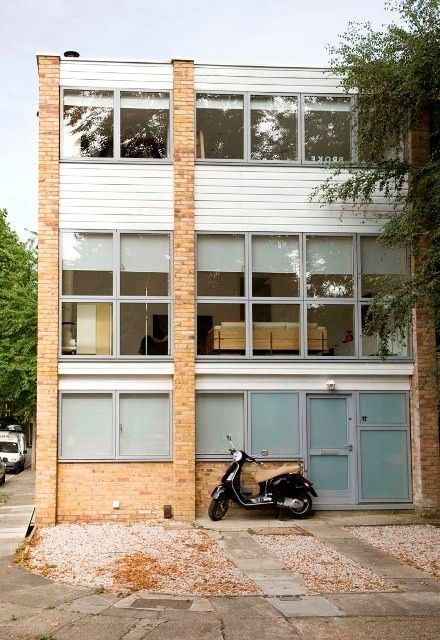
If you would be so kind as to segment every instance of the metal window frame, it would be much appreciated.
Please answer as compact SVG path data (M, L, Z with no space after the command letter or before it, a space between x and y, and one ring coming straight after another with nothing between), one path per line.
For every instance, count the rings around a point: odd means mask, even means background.
M325 168L332 163L319 163L305 160L305 134L304 111L304 98L310 96L339 98L344 97L350 99L352 122L350 141L350 160L343 164L358 163L356 144L355 117L355 108L356 104L354 95L345 93L323 93L315 94L311 92L248 91L250 90L237 91L219 90L215 91L211 90L204 91L195 89L194 96L194 102L196 106L197 95L237 95L243 97L243 107L244 113L243 117L244 137L243 159L217 158L195 158L196 164L205 165L215 164L245 166L275 166L294 167L301 166ZM251 158L251 130L250 126L251 120L251 96L276 96L295 97L297 101L297 160L256 160ZM194 129L197 133L197 108L195 105L194 114Z
M383 428L390 427L401 427L410 428L410 401L409 392L404 390L367 390L363 391L357 391L356 404L356 421L355 423L358 428L367 427L379 427ZM387 425L383 423L368 423L361 422L360 399L360 395L376 395L379 394L385 395L393 394L405 395L405 414L406 420L402 423L389 424Z
M194 155L196 163L205 164L232 164L237 163L241 164L248 161L246 159L247 151L247 147L249 135L248 126L247 101L245 91L230 91L226 90L210 91L202 91L194 90L194 145L195 151ZM196 158L197 119L197 95L222 95L237 96L242 98L243 106L243 158Z
M341 93L325 93L325 94L309 92L303 92L301 95L301 119L302 137L301 160L301 165L310 166L327 167L331 165L331 162L321 163L305 160L305 100L307 97L330 98L349 98L350 102L351 123L350 138L350 159L341 163L341 166L348 165L357 161L357 150L355 146L356 137L355 132L355 102L353 94Z
M246 452L248 449L247 432L248 410L248 406L246 394L247 394L247 390L233 390L224 389L220 390L196 390L195 397L195 401L197 404L197 399L199 395L238 395L242 397L243 403L243 447ZM210 454L202 453L198 453L196 447L195 454L195 458L196 462L221 461L230 461L230 455L225 448L225 453L214 453ZM195 444L197 448L197 437L196 435ZM196 422L196 432L197 430L197 420ZM196 416L197 414L197 407L196 409Z
M95 163L116 164L173 164L173 93L172 89L164 91L140 89L135 87L129 89L125 88L105 87L93 88L64 85L60 87L60 138L59 142L60 154L60 162L97 164ZM105 91L113 93L113 157L70 157L64 155L64 90L73 91ZM120 97L122 92L138 92L150 94L159 93L166 93L169 97L169 125L167 151L167 158L122 158L120 152Z
M300 459L304 459L304 454L301 419L301 390L279 389L271 390L257 389L259 390L249 389L247 392L248 413L247 436L246 440L250 454L254 456L259 461L266 461L287 460L291 461ZM264 456L252 453L252 399L254 395L258 395L260 394L288 394L297 396L298 404L297 424L298 444L298 453L291 455L283 455L277 454L268 456Z
M246 231L242 232L228 231L196 231L195 236L195 269L197 281L197 242L199 236L227 235L244 237L245 261L244 270L245 296L199 296L196 289L195 310L197 319L197 305L203 303L215 303L244 304L246 308L246 351L244 355L207 355L197 354L197 361L244 361L289 361L300 360L323 361L374 361L378 358L367 356L362 356L361 305L372 301L361 299L359 282L360 272L359 236L368 235L377 237L378 233L362 234L354 232L313 232L275 233ZM291 237L297 239L299 244L299 295L294 297L252 297L252 241L255 236ZM341 298L307 297L307 241L308 237L338 237L351 238L353 296ZM252 308L254 304L298 304L300 308L301 348L299 355L252 355ZM354 352L353 356L336 356L308 355L307 350L307 311L310 304L327 305L342 305L351 306L353 310ZM388 357L386 362L411 362L411 355Z
M58 321L59 325L58 346L58 360L64 362L106 361L167 362L172 361L174 340L173 313L174 308L173 273L174 266L173 255L173 232L163 231L128 230L128 231L101 229L59 229L59 294L60 311ZM62 282L63 236L68 233L95 234L112 235L113 265L113 292L111 296L79 296L62 294ZM169 241L170 256L168 290L168 296L120 296L120 262L121 235L167 236ZM112 354L106 355L68 355L62 353L62 306L63 302L90 303L108 302L112 304ZM168 355L120 355L120 304L125 302L144 303L159 303L168 305L168 326L169 330Z
M358 488L358 497L357 502L362 505L375 504L411 504L413 500L412 469L411 458L411 435L409 426L390 425L381 427L377 426L367 426L357 427L356 433L357 449ZM405 433L406 437L407 461L408 485L408 497L399 499L393 498L366 498L362 497L362 471L361 448L361 433L365 431L380 432L389 431Z
M96 389L89 389L87 390L60 390L58 394L58 422L57 435L58 439L57 452L57 460L61 463L74 463L95 462L118 463L142 461L157 462L173 462L173 396L172 391L152 390L132 390L128 389L120 390L114 389L110 390ZM62 456L61 450L63 423L62 414L62 403L63 397L70 395L103 395L112 397L112 437L113 457L67 458ZM119 417L120 413L119 400L121 394L142 396L153 395L164 395L168 396L169 406L169 424L168 428L169 442L169 455L165 456L119 456Z

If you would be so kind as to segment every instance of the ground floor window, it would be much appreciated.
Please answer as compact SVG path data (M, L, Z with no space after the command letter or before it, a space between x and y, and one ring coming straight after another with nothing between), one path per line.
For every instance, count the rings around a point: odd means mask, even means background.
M60 405L59 446L59 459L64 460L102 460L171 459L170 400L169 393L126 393L120 392L98 393L65 393L61 394Z
M342 393L309 393L305 391L266 391L249 390L233 392L200 392L197 397L196 428L196 452L199 460L215 459L228 460L226 434L230 434L237 448L243 448L254 457L264 460L287 460L299 457L304 459L307 474L314 482L319 495L317 504L334 505L372 503L407 503L411 501L410 463L409 452L410 442L408 393L381 391Z

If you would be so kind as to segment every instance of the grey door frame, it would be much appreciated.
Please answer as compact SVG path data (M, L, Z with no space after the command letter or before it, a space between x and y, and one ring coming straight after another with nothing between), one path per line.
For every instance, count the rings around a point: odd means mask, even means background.
M312 393L306 393L306 410L307 468L311 470L311 456L315 455L332 455L328 453L319 453L323 451L335 452L334 455L341 455L347 458L348 489L346 491L338 490L321 490L317 487L318 496L315 500L316 505L322 506L327 504L334 505L357 504L357 440L355 431L354 396L352 393ZM311 399L323 399L330 400L342 398L346 399L347 415L347 448L343 449L339 447L332 449L312 449L310 445L310 416L309 405ZM312 482L313 477L309 470Z

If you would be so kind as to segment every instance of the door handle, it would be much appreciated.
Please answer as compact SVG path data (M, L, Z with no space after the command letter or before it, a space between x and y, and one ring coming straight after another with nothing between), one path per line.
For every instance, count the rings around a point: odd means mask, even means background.
M351 452L352 450L353 452L353 445L351 444L346 444L344 448Z
M119 424L119 429L120 433L121 433L123 429L123 425L121 424Z

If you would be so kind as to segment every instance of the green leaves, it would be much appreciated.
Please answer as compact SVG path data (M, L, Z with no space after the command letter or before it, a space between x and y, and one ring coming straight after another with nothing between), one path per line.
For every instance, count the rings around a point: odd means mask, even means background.
M353 204L369 217L368 207L379 193L392 206L393 215L383 219L384 224L381 241L385 246L406 245L410 247L413 259L412 275L397 289L391 285L373 299L369 312L366 332L379 334L381 356L387 356L387 341L396 332L403 337L411 320L412 309L416 306L432 312L440 331L440 0L391 0L385 6L397 16L393 24L375 31L370 24L350 23L338 45L330 48L332 70L341 76L341 84L348 91L358 91L356 133L360 162L344 168L334 166L332 175L311 195L325 205L340 202ZM429 142L429 150L410 165L404 158L404 144L410 131L419 125L422 114L429 114Z
M36 356L37 334L37 272L35 239L33 238L26 242L21 241L8 223L6 210L0 210L0 413L7 405L13 414L21 414L28 418L34 412L36 401Z

